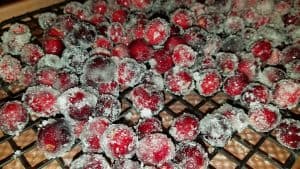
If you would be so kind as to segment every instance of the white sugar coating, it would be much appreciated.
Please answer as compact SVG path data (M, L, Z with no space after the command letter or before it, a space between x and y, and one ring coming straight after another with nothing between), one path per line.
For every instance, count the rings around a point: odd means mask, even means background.
M300 59L296 59L284 65L287 71L287 76L291 78L296 80L300 80Z
M54 13L50 12L46 12L41 14L38 16L38 22L40 27L45 30L49 28L55 23L57 15Z
M190 141L187 141L177 144L176 149L176 153L175 162L178 163L178 169L182 169L182 168L186 167L190 160L194 160L193 157L187 156L186 155L185 149L191 149L195 151L199 152L199 153L203 159L203 166L200 168L198 169L205 169L208 167L209 161L208 155L205 150L202 146L202 145L196 142ZM197 153L196 155L195 153L196 157L196 158L200 158ZM192 161L193 163L197 163L196 161ZM175 169L177 169L176 167ZM182 156L183 155L185 156Z
M238 32L244 29L245 28L244 21L243 19L237 16L228 16L224 24L224 29L226 33L231 34Z
M65 48L62 54L62 58L61 59L63 66L64 67L68 70L77 74L82 74L83 70L83 66L85 62L90 56L87 50L84 49L80 47L74 46L72 47Z
M173 61L176 66L185 67L190 67L194 65L196 61L197 57L197 52L193 50L190 46L184 44L180 44L176 46L173 51L172 58Z
M22 156L22 152L19 150L18 150L14 152L13 158L15 159L19 157L21 154Z
M219 72L215 69L206 69L204 70L199 72L195 72L193 75L193 77L196 83L196 88L198 91L200 95L206 96L210 96L216 93L220 90L222 83L222 78ZM214 89L211 86L211 85L216 86L214 85L219 83L219 84L215 90L213 92L206 94L203 90L202 86L205 82L207 85L204 85L207 87L209 85L210 86L209 89ZM214 75L216 77L215 80L211 78L210 77L208 81L204 81L205 78L210 75Z
M158 118L154 117L149 117L151 118L146 118L138 121L140 122L135 126L135 129L140 138L144 136L146 135L144 134L149 134L149 132L151 133L156 132L154 133L158 132L162 132L162 126L161 122ZM146 126L147 130L146 128L146 131L144 131L145 128L142 128ZM147 128L149 125L150 129ZM143 127L141 128L140 128L141 126Z
M243 29L241 35L242 39L243 39L246 51L251 51L251 48L254 43L260 39L264 38L257 32L257 29L246 27L248 28Z
M106 94L103 94L98 97L98 101L96 107L96 116L103 116L107 118L111 121L115 121L118 120L121 113L121 104L120 102L115 96Z
M31 106L29 105L37 106L39 106L35 104L41 104L42 101L37 103L32 102L36 99L33 99L38 96L36 95L47 93L47 97L50 97L48 96L52 95L56 98L59 96L60 92L56 90L51 87L46 86L42 85L36 85L38 86L34 86L27 88L26 92L23 94L22 99L23 102L27 110L32 116L43 117L47 117L56 115L60 111L58 106L57 99L53 105L47 109L44 110L40 112L35 112ZM34 97L31 97L32 96Z
M296 41L300 39L300 26L295 26L292 30L292 31L288 33L291 38L292 36L293 41L296 42L298 42Z
M232 106L232 105L225 103L219 108L213 111L213 113L221 114L222 115L229 120L232 126L233 130L240 132L247 127L249 123L249 119L247 114L243 111L245 110L235 107Z
M146 41L151 42L152 40L154 41L158 40L162 37L165 37L162 39L157 43L153 44L154 45L160 45L164 44L164 43L170 35L170 27L169 23L165 20L161 18L158 17L158 18L153 19L146 25L144 37ZM156 30L155 32L151 32L154 30L152 29ZM152 39L149 39L149 35L151 38ZM150 35L147 34L150 33ZM155 27L155 29L154 28L152 27ZM153 37L151 37L152 35Z
M278 142L283 145L291 149L298 149L300 148L300 144L299 140L296 139L300 137L300 131L299 133L300 125L300 121L295 119L287 118L289 119L284 119L280 122L279 126L275 129L275 135ZM287 142L283 136L285 136L288 138L292 136L294 140L292 141L288 141L288 143L285 142ZM296 133L289 131L290 127L294 127L297 128ZM296 146L296 147L289 145L298 141L298 143Z
M87 166L93 167L93 168L94 169L94 167L99 167L101 166L101 169L113 169L110 166L110 165L103 155L99 154L83 154L78 158L73 161L72 162L70 165L70 169L81 169Z
M124 37L125 32L124 28L122 24L118 22L114 22L110 24L107 29L107 35L112 42L119 43Z
M39 60L37 65L38 69L45 67L50 67L55 69L59 69L62 68L63 64L62 66L61 58L59 56L51 54L46 54Z
M17 59L13 57L10 55L5 55L1 58L0 59L0 80L2 77L2 80L6 82L11 83L17 80L18 76L21 72L21 68L22 68L21 62Z
M140 116L143 118L151 118L153 115L153 113L151 109L147 108L144 108L140 110Z
M39 45L31 43L28 43L26 44L22 47L21 54L20 54L22 62L24 62L28 64L32 65L31 63L33 59L35 59L33 60L40 59L35 57L31 58L32 56L37 55L37 57L41 57L44 56L44 53L42 49Z
M248 112L249 118L249 123L256 131L261 132L268 132L277 127L280 122L281 118L281 115L278 108L270 104L262 104L254 102L250 104L250 108ZM266 109L268 111L274 112L276 117L272 123L268 122L268 118L272 118L272 115L268 113L266 115L264 111L262 110Z
M291 79L283 79L274 84L273 89L274 87L273 94L273 103L275 103L278 107L282 109L286 108L290 109L294 107L296 107L300 100L300 94L299 96L300 90L300 84L295 81Z
M193 77L192 72L188 69L184 67L175 66L164 74L164 78L165 82L166 90L174 94L179 95L186 95L190 93L195 87L194 82L192 79ZM187 82L182 79L183 78L178 75L181 73L186 73L190 76L191 80L192 81ZM179 87L179 91L175 91L171 89L172 85L174 85L174 83ZM174 82L171 84L169 83Z
M217 64L222 73L222 75L233 75L235 70L237 69L239 60L238 61L238 57L233 53L230 53L220 52L216 54L216 58ZM231 63L233 64L233 68L232 70L229 68L226 68L226 64L230 64L229 65L230 68ZM224 63L225 68L222 68L222 67Z
M257 1L255 8L256 12L263 15L267 15L272 13L274 9L274 0L259 0L261 1Z
M278 77L277 80L280 80L285 78L286 77L286 73L281 69L274 67L267 67L262 70L264 71L259 71L257 76L257 80L261 83L269 87L272 87L274 84L275 83L270 80L272 79L269 79L269 76L273 77L274 76Z
M259 31L258 29L258 34L265 38L266 39L270 40L272 42L272 46L275 47L279 46L283 44L288 43L288 41L287 36L283 30L276 29L272 27L268 26L262 26L264 27L260 27Z
M71 118L69 114L70 110L70 107L74 106L78 109L83 108L81 107L88 106L94 108L96 107L97 101L97 97L93 94L83 89L78 87L74 87L67 90L60 95L57 100L57 104L61 113L64 114L65 117L72 122L75 120ZM69 101L70 97L75 97L75 94L78 92L83 93L84 95L83 97L80 101L73 104Z
M142 139L137 142L137 146L136 153L137 157L141 162L145 164L156 165L161 165L166 162L174 158L175 154L175 146L171 139L167 137L167 135L160 133L153 133L155 134L150 134L146 136ZM156 156L158 155L161 154L165 156L159 156L159 161Z
M177 141L181 142L182 141L187 141L187 140L191 141L195 139L197 139L196 138L200 132L199 127L200 129L199 121L197 117L195 115L191 114L184 113L178 117L174 120L173 121L169 130L170 135ZM189 123L191 118L194 121L192 122L196 122L196 126L192 126L195 124L183 124L184 120L184 119L188 118L190 120L188 121ZM183 132L188 132L186 133L181 133ZM180 126L177 126L178 125ZM191 128L192 127L194 128ZM181 131L182 130L184 131Z
M230 122L225 116L218 114L207 114L200 122L200 133L203 137L204 140L209 144L213 146L220 147L224 147L227 142L230 138L233 132L232 126Z
M140 169L140 165L138 161L134 161L129 159L126 159L122 161L116 161L113 165L113 169Z
M150 70L146 72L145 72L144 76L142 82L143 80L143 83L149 84L153 85L157 87L157 90L162 90L160 91L164 90L164 80L162 76L155 71Z
M208 56L216 54L218 52L222 46L222 40L219 36L211 34L206 37L207 40L205 45L203 49L204 56Z
M118 70L117 75L118 83L121 85L125 86L132 87L141 82L142 79L146 71L146 68L144 64L137 63L137 61L133 59L129 58L123 58L118 64Z
M250 106L251 102L260 102L266 104L270 102L271 100L271 96L272 96L268 87L260 83L254 82L252 83L250 83L244 90L240 99L240 102L244 105L248 107ZM255 96L255 88L258 88L259 93L257 95L259 96ZM263 91L262 95L260 95L261 92L259 91ZM258 97L260 98L257 98Z
M70 88L74 87L79 84L79 79L77 75L75 74L63 71L62 71L58 73L58 80L57 80L54 82L53 87L61 92L62 92ZM68 79L66 83L67 83L70 84L66 86L66 84L65 85L64 80L66 79L60 80L59 79L60 74L64 74L67 73L67 79ZM60 77L63 78L65 77Z
M124 159L128 159L132 157L135 153L136 145L137 141L137 137L132 129L127 126L123 124L111 124L106 130L103 134L101 138L101 147L103 148L104 152L112 161L117 160ZM113 153L112 147L110 147L111 144L119 146L122 146L122 143L117 142L123 140L114 140L115 134L118 134L118 138L122 136L123 137L128 137L132 138L132 142L129 143L126 148L126 153L124 154L118 154L119 156L120 157L116 157ZM121 153L119 149L116 149L115 153L120 153Z

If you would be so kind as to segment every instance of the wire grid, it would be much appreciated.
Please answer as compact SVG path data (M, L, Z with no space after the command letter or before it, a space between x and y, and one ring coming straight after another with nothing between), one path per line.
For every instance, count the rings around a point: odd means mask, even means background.
M224 148L215 148L210 146L199 137L197 141L205 147L210 161L209 168L214 169L220 168L225 169L235 168L236 169L246 169L250 168L257 169L291 169L299 169L299 150L294 151L284 147L277 142L272 132L264 133L259 133L249 127L239 133L234 133L232 138ZM31 119L26 127L19 136L14 136L6 135L0 131L0 168L7 169L13 168L16 169L22 168L31 169L37 169L41 168L45 169L67 168L72 160L79 157L82 153L79 140L77 140L72 149L62 157L51 159L46 159L42 152L37 148L36 141L36 137L38 126L44 118ZM205 114L209 113L218 108L225 102L248 111L237 102L232 100L223 93L218 93L210 97L204 97L199 95L196 90L186 96L178 96L165 92L165 104L164 108L157 117L161 119L163 123L165 133L168 134L167 129L174 118L185 112L192 113L201 119ZM38 14L45 12L54 12L60 14L62 13L62 8L68 1L62 3L38 10L0 23L0 34L8 29L10 24L17 22L27 24L31 29L33 35L37 39L34 41L38 44L43 32L38 26L37 21ZM10 85L0 82L0 106L10 100L20 100L23 92L27 88L19 84L14 84ZM135 113L135 112L126 96L131 91L131 87L121 92L119 98L122 104L122 115L130 112ZM284 110L283 117L287 117L296 119L300 119L300 110L299 106L291 111ZM131 123L136 122L136 118L130 122L122 120L118 122ZM61 115L57 115L55 118L61 117Z

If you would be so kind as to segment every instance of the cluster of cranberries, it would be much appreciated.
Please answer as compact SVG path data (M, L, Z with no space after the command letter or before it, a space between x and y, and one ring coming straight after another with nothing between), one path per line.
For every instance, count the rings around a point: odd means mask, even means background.
M282 1L265 0L255 1L239 0L217 1L173 0L169 1L157 0L115 0L111 1L99 0L89 0L84 3L70 2L63 8L64 14L58 16L52 12L39 15L38 22L44 33L40 45L31 43L30 29L24 24L14 24L1 36L2 42L0 49L0 78L8 84L18 80L30 86L23 95L22 102L16 101L7 102L0 108L0 129L9 134L16 134L22 130L30 117L51 117L40 125L37 144L45 153L48 158L60 157L70 149L76 139L80 139L84 155L72 162L71 168L100 168L137 169L141 167L157 169L205 169L208 165L208 158L204 148L196 141L199 137L212 146L223 147L235 131L241 131L249 125L259 132L268 132L275 129L277 140L286 147L293 149L300 149L300 122L292 119L282 119L282 110L295 108L300 103L300 12L299 1L286 0ZM188 94L194 90L204 97L210 97L221 91L244 106L248 111L226 104L200 119L191 113L186 112L175 118L168 129L164 128L157 116L164 107L164 91L180 96ZM134 128L118 122L124 117L128 119L129 115L121 114L122 107L119 97L119 92L129 88L131 92L126 96L141 118ZM65 118L52 118L61 113Z

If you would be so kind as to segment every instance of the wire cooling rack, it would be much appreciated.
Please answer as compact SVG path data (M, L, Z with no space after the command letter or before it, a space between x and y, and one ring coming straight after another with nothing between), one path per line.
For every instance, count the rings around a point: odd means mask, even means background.
M233 168L238 169L246 169L250 168L257 169L300 169L300 152L286 148L279 144L276 140L273 132L263 133L259 133L249 127L239 133L234 133L231 139L224 148L215 148L210 146L199 137L196 140L206 148L210 161L209 168L213 168L229 169ZM80 141L77 140L72 149L60 158L46 159L42 152L38 149L36 143L37 127L44 118L37 119L31 119L23 131L17 136L13 136L7 135L0 131L0 168L7 169L37 169L41 168L46 169L50 169L67 168L72 160L79 157L82 153L80 146ZM224 103L228 103L237 107L247 110L236 102L232 100L224 94L220 92L210 97L205 97L201 96L195 91L187 95L181 97L165 92L165 105L163 110L159 113L158 117L162 120L165 130L165 132L173 118L178 116L184 112L188 112L194 114L201 119L206 114L211 112L219 107ZM34 42L40 44L43 31L39 28L37 20L38 15L44 12L53 12L58 14L62 14L62 8L68 1L51 6L17 17L5 21L0 24L0 34L7 30L10 25L16 22L23 23L29 26L32 34L35 38ZM11 84L7 84L0 81L0 106L10 100L20 100L23 92L27 87L17 83ZM121 92L119 98L122 104L122 113L135 112L126 96L131 91L131 87ZM300 119L300 106L290 111L284 110L283 117L287 117L296 119ZM60 118L59 114L54 118Z

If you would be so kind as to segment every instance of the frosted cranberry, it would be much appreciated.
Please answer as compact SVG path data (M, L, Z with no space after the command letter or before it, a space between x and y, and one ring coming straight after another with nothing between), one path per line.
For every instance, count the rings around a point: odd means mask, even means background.
M233 131L232 126L230 122L225 116L218 114L207 114L200 122L200 134L207 143L213 146L220 147L224 147L227 142L230 138L232 134Z
M131 27L129 28L128 32L130 32L130 36L131 35L133 39L143 39L144 37L145 30L146 24L146 22L145 21L141 21L139 22L138 22Z
M59 96L58 101L58 105L60 109L61 113L65 115L68 120L75 121L87 120L91 116L93 111L96 106L97 101L97 97L91 93L88 92L80 88L76 87L69 89L64 92Z
M199 133L200 133L199 127L199 119L195 116L191 114L187 114L185 113L175 119L174 120L169 130L170 135L177 141L184 141L188 140L190 141L195 140Z
M111 25L109 25L107 32L108 36L112 42L117 43L121 43L125 36L124 28L123 27L120 23L114 22L115 23L111 23Z
M234 74L235 71L238 67L238 63L239 63L238 59L236 55L231 53L225 53L221 52L216 54L217 62L217 64L221 71L223 75L230 75Z
M83 151L86 152L98 152L98 153L102 152L102 148L103 149L100 144L100 139L103 134L108 127L110 123L108 119L101 117L97 117L99 118L94 118L88 121L85 125L84 129L81 134L80 137L81 140L83 144Z
M175 65L186 67L190 67L194 65L196 61L197 55L197 53L189 46L182 44L178 45L174 48L174 50L172 56L173 61Z
M17 101L7 101L0 109L0 120L1 124L0 125L0 129L6 133L9 134L13 135L18 133L19 132L24 128L27 123L28 119L28 115L27 111L24 107L21 102Z
M86 121L84 120L82 121L75 121L72 125L72 130L74 134L75 138L79 138L85 127L85 126L88 121L87 119Z
M112 56L115 56L121 58L125 57L129 57L129 53L127 45L121 44L116 45L115 47L113 47L111 52Z
M136 110L140 112L142 117L150 117L159 113L159 112L163 107L164 99L162 91L160 91L156 90L155 86L144 84L142 84L137 86L131 91L130 96L130 98L133 104L133 105L136 109Z
M223 90L226 94L232 97L237 97L241 95L244 89L249 83L249 82L246 76L242 74L236 74L238 75L234 75L227 78L224 83Z
M40 27L45 30L46 29L50 28L53 24L54 26L57 16L55 13L50 12L46 12L41 14L38 16L38 22Z
M18 79L18 75L21 73L21 69L22 67L20 61L13 57L9 55L6 55L2 57L0 61L0 78L2 78L2 80L8 83L11 83L17 80Z
M92 9L90 9L92 13L100 14L102 15L106 13L107 12L108 4L107 5L106 1L100 0L93 0L91 4L90 3L90 8Z
M48 37L53 37L61 39L65 36L66 32L64 29L59 27L60 26L54 25L56 26L53 26L46 30L45 35L46 37L50 36Z
M182 37L178 36L170 36L167 40L164 45L165 49L169 51L171 53L172 53L175 47L180 44L186 44L186 42Z
M296 80L300 80L300 59L296 59L292 61L285 65L285 66L287 70L287 75L291 78L295 79Z
M187 143L179 144L179 147L176 152L175 160L178 164L181 169L202 169L207 168L209 159L208 160L207 154L204 149L200 144L193 142L185 142Z
M163 134L157 133L155 134L151 134L146 136L138 142L137 147L136 154L137 156L140 161L146 164L155 165L160 165L168 161L169 160L173 159L173 158L175 154L175 147L173 143L170 138Z
M235 16L231 16L227 18L224 24L225 24L225 28L224 29L226 33L231 34L238 32L244 29L245 25L244 26L244 22L242 18Z
M249 120L250 124L256 131L263 132L267 132L275 128L279 123L281 119L281 115L278 108L274 106L270 105L263 105L257 104L251 106L248 112L249 116Z
M103 15L99 14L95 14L90 16L89 17L87 20L87 21L95 26L97 26L101 25L101 24L106 22L107 20Z
M122 61L118 64L117 75L117 80L119 84L123 86L127 86L132 87L139 83L144 75L144 73L146 69L144 65L138 63L134 60L129 58L125 58L121 60Z
M258 75L258 80L262 83L270 87L272 87L274 83L278 82L280 80L285 78L286 76L286 74L282 69L274 67L266 67L262 72L258 74L259 76Z
M52 119L46 122L46 125L40 128L37 134L37 144L39 148L43 151L47 158L54 158L62 156L65 152L69 151L75 140L70 128L70 127L65 120L61 119L54 120Z
M117 161L113 164L113 168L116 169L139 169L140 167L140 165L138 161L134 161L129 159L126 159L121 161Z
M77 84L78 86L78 78L75 74L71 74L65 71L61 71L60 73L59 71L56 77L56 80L53 85L54 88L60 91L64 91L71 88L76 86Z
M148 118L141 121L139 123L136 127L137 133L140 138L142 138L153 133L157 133L162 132L162 125L160 120L159 122L159 119L152 117L153 118Z
M174 65L172 57L169 53L169 52L164 49L163 49L156 51L154 54L154 62L155 62L153 66L156 71L161 74L166 72L171 69Z
M110 49L112 48L112 44L110 40L107 38L101 35L97 36L96 35L95 41L93 47L96 48L101 48Z
M222 78L218 71L213 69L207 69L203 71L200 72L202 73L195 74L194 78L196 81L196 87L200 95L206 96L210 96L216 93L220 88L222 84Z
M272 53L272 46L270 42L266 40L261 40L256 42L255 42L251 49L252 54L256 57L258 58L263 62L264 62L270 58Z
M159 18L156 18L152 20L146 25L144 37L147 42L152 45L161 45L166 41L169 36L170 32L170 27L168 23L163 19Z
M44 68L39 70L38 70L36 79L37 83L43 85L53 86L57 79L58 70L51 68Z
M48 36L50 37L45 37L42 41L42 45L45 53L48 54L61 55L64 48L64 45L61 39L54 37L52 37Z
M127 10L122 9L118 9L113 11L112 10L111 18L111 22L117 22L123 24L127 21L127 18L128 14Z
M291 149L299 149L300 147L300 122L296 120L292 119L283 119L279 125L275 130L276 135L276 139L283 145Z
M233 130L240 132L248 126L249 122L248 115L243 111L245 110L235 107L234 107L226 103L222 105L222 106L212 112L216 114L220 114L224 116L225 116L226 119L228 119L232 126Z
M284 15L288 13L289 12L291 8L291 4L288 2L284 1L280 1L276 3L274 9L275 7L275 9L280 15Z
M221 48L222 46L223 41L222 40L218 35L213 34L209 34L206 38L206 43L204 47L203 46L203 50L204 56L208 56L216 54Z
M248 85L244 91L241 97L241 102L246 105L249 106L253 103L259 103L266 104L270 102L271 96L270 92L268 88L262 84L256 83L252 83Z
M282 53L283 53L282 57L283 56L282 60L285 64L291 61L296 59L300 59L300 45L291 45L293 46L288 46L284 49L283 49Z
M21 58L22 62L26 62L24 63L31 65L35 65L42 56L43 58L44 53L43 51L38 45L29 43L27 44L25 44L22 49L21 54Z
M63 62L64 67L68 70L77 74L82 74L83 70L83 66L85 62L89 57L88 51L79 47L75 47L69 47L63 50L61 61Z
M24 66L26 67L22 68L21 72L18 76L18 81L22 86L27 87L34 84L35 82L35 76L36 78L35 69L33 67L29 66Z
M99 55L97 55L90 58L86 61L84 66L83 69L84 71L81 77L81 82L88 85L96 88L97 90L99 86L99 83L105 83L114 81L116 79L116 75L117 67L114 61L110 58Z
M300 97L300 84L290 79L283 79L274 84L273 97L273 102L280 108L290 108L294 107L299 103Z
M121 6L128 7L126 8L130 7L131 3L131 0L116 0L116 3Z
M64 8L64 13L71 14L72 14L77 18L81 20L86 20L87 18L90 14L90 13L86 7L85 9L85 6L79 2L76 2L75 1L68 3Z
M47 33L50 35L48 36L53 36L58 38L62 38L69 32L74 28L75 23L79 22L78 21L77 18L74 17L74 15L70 15L66 14L68 15L59 15L56 20L56 24L49 29ZM53 30L52 28L54 28L54 32Z
M98 97L98 101L97 102L95 116L105 117L109 119L110 121L114 121L118 120L119 116L121 112L121 104L117 98L111 95L103 94Z
M151 0L131 0L131 3L133 7L140 10L144 10L147 9L152 5L153 1Z
M156 90L160 90L163 91L165 89L164 84L164 80L162 76L156 72L151 70L149 71L147 71L144 76L142 80L142 83L152 85L156 87Z
M99 83L99 85L98 90L99 94L109 94L117 96L119 95L119 84L115 81L111 81L113 82L105 82Z
M200 59L200 66L201 64L200 68L201 70L208 69L215 69L217 68L215 59L210 55L207 55L203 57Z
M207 15L206 14L199 16L197 19L197 25L201 28L207 31L212 32L214 29L215 31L216 24L215 26L213 18L211 15Z
M105 154L112 159L118 159L131 158L134 154L136 146L137 139L134 132L133 133L132 129L122 124L111 124L106 130L103 135L101 139L101 147L103 147Z
M198 27L190 27L189 29L185 30L184 34L183 35L184 40L188 43L187 44L194 48L198 49L202 47L203 47L206 42L206 33L203 31Z
M83 154L78 158L71 162L70 167L70 169L111 169L110 165L103 155L97 154Z
M178 67L174 67L174 68L165 73L165 85L168 91L169 91L177 95L185 95L189 93L194 87L193 78L191 72L187 69Z
M152 58L153 50L151 47L145 40L141 39L138 39L131 42L128 47L129 51L129 55L137 61L140 62L144 62Z
M50 87L42 86L34 86L28 88L22 98L22 100L27 107L28 108L28 112L39 117L47 117L55 115L59 110L57 104L57 98L59 94L60 93L56 90Z
M192 25L193 21L192 15L190 11L183 9L178 9L172 14L171 19L171 21L172 23L181 27L184 29L186 29L190 27Z

